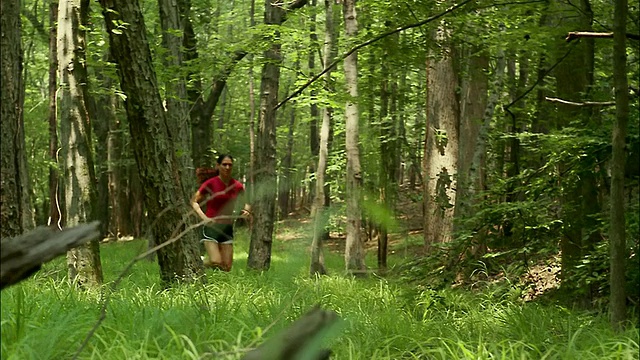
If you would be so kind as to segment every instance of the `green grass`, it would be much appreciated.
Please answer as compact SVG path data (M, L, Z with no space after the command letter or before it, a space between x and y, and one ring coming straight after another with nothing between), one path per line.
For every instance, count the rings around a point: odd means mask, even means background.
M392 277L382 278L353 279L343 275L343 260L341 254L325 254L331 277L308 278L308 240L275 241L273 245L272 269L264 273L248 272L246 268L248 241L246 232L241 231L235 246L235 263L231 273L207 272L207 284L181 285L166 291L160 288L157 264L146 261L138 262L111 295L105 319L78 358L85 359L237 359L317 304L337 312L342 321L324 344L333 350L336 359L638 359L638 328L632 328L621 334L612 333L605 316L572 311L562 307L521 302L513 297L486 292L472 293L461 290L434 290L408 285ZM46 265L31 279L2 292L2 359L68 359L72 357L100 316L101 293L77 293L67 285L64 258ZM147 248L143 240L103 245L101 249L106 284L113 282L131 259ZM368 260L373 267L375 260L371 255Z

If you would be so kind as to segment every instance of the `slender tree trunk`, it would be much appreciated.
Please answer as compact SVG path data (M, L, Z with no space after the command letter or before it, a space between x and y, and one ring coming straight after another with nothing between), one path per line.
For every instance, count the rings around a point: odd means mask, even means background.
M86 45L83 27L87 26L86 22L89 0L63 0L59 2L57 41L60 87L59 97L60 115L61 154L64 173L64 182L63 189L66 207L65 226L72 227L93 220L95 216L95 181L90 136L90 122L85 95L86 79ZM98 239L87 244L68 251L67 260L70 281L80 288L96 287L103 282Z
M255 143L255 114L256 110L255 97L255 89L253 67L253 54L249 54L249 59L249 92L250 112L249 116L250 158L250 162L249 181L250 185L249 192L249 202L252 203L255 197L255 168L256 164ZM251 0L250 9L250 26L251 28L255 27L255 0Z
M27 174L22 173L20 162L26 162L26 158L20 159L26 154L19 150L24 142L23 122L22 67L21 30L20 17L21 1L4 1L0 10L0 28L1 36L0 40L1 60L0 118L1 124L2 149L0 153L1 163L1 188L0 192L1 204L1 222L0 233L2 238L20 235L25 231L24 224L24 205L26 201L23 197L22 187L24 183L23 179Z
M256 154L256 160L260 167L256 169L255 180L259 190L253 204L254 224L252 228L249 256L247 265L250 269L261 270L267 270L270 266L274 224L275 220L275 204L277 188L276 179L276 124L275 107L277 103L280 75L280 65L282 61L280 38L277 28L282 22L284 13L283 9L269 0L265 0L265 10L264 23L276 27L270 40L271 45L264 55L266 62L263 66L261 78L261 95Z
M309 142L311 155L310 174L315 174L317 170L314 163L317 159L319 154L319 137L318 128L319 110L316 102L317 98L317 92L315 89L311 89L309 95L311 99L310 109L309 134ZM313 10L309 20L310 24L309 29L310 44L309 48L308 65L309 76L315 76L315 57L318 50L318 38L316 30L316 14L315 10L317 5L317 0L311 0L310 4ZM315 197L314 195L316 186L315 185L316 180L312 175L312 179L309 183L309 200L313 203Z
M357 101L358 97L358 80L357 51L344 58L345 81L348 93L350 97L345 106L346 136L347 175L346 182L346 191L347 215L345 261L347 271L356 274L361 273L366 269L364 249L361 234L361 211L360 204L361 198L362 176L360 163L359 140L359 114ZM344 0L343 5L343 13L345 25L345 34L347 41L357 36L358 28L355 0Z
M612 142L613 154L611 171L612 175L611 186L611 224L609 232L610 240L610 304L611 322L614 329L618 331L622 331L627 316L626 311L625 278L626 248L624 182L625 160L625 147L629 109L627 69L626 50L626 26L628 7L627 0L616 0L614 14L613 64L614 72L614 82L616 102L616 120L614 125Z
M278 198L280 209L280 219L286 218L296 205L292 195L293 179L293 173L292 169L293 165L293 152L294 136L295 114L295 102L292 102L290 111L285 155L281 162L281 172L279 178L279 193ZM299 71L299 63L295 68Z
M452 238L454 206L456 199L456 179L458 171L458 137L459 109L456 93L458 85L456 72L454 66L454 50L450 43L449 34L450 30L441 25L437 32L436 40L441 44L443 52L439 60L430 61L427 77L428 96L427 107L428 115L426 131L427 135L425 159L426 164L425 195L425 218L424 225L425 245L429 249L432 244L449 242Z
M121 122L116 113L117 101L116 95L111 94L107 99L107 104L105 104L105 113L108 114L105 118L108 122L107 149L107 165L109 197L109 210L110 218L108 232L117 239L123 231L123 221L120 209L124 204L120 203L120 194L125 187L123 180L124 173L122 164L122 144L123 130L121 127Z
M311 256L310 273L312 276L317 274L322 275L327 274L322 247L322 242L327 221L327 214L325 204L325 179L329 148L329 138L333 109L329 106L322 108L322 120L320 132L319 150L318 157L318 164L316 172L315 195L311 213L314 220L314 228L313 239L311 249ZM337 49L336 38L335 13L334 8L331 0L324 0L325 12L325 28L324 57L323 62L325 68L334 61ZM334 88L330 70L323 77L324 85L328 92L332 92Z
M172 242L157 252L162 282L166 284L179 280L191 281L201 274L202 264L199 255L199 248L193 233L186 228L187 199L184 197L182 181L180 177L179 162L170 136L167 116L163 109L146 34L146 28L138 1L122 0L100 0L109 36L111 53L118 66L118 72L121 88L127 96L125 104L129 123L133 149L145 198L145 207L152 225L151 232L156 244L162 244L180 237L180 241ZM117 25L122 23L127 23L125 27Z
M60 230L64 221L61 217L61 209L65 207L61 200L59 186L58 163L58 150L59 146L58 141L57 126L57 73L58 69L57 46L57 31L58 1L51 1L49 5L49 22L50 26L49 33L49 82L48 86L49 112L48 120L49 130L49 154L52 164L49 168L49 219L47 225Z
M580 203L582 182L571 177L572 172L568 171L569 163L560 163L559 169L562 192L560 200L563 229L560 244L562 255L561 276L563 280L562 287L569 292L584 285L571 281L564 281L570 278L583 252L583 217L587 216ZM586 41L576 45L567 44L558 38L552 45L555 52L555 61L563 59L554 69L557 96L565 100L574 101L583 101L590 87L590 66L592 54L589 54L589 48ZM550 2L551 26L557 35L564 34L577 28L581 29L590 27L589 13L590 7L587 1L582 1L577 5L569 4L558 0ZM558 104L555 116L555 128L559 130L570 125L570 120L579 120L586 123L589 117L588 109L568 105Z
M114 121L115 114L115 110L112 106L115 96L114 94L101 94L97 95L98 98L93 105L94 113L88 112L93 120L91 124L96 136L95 146L97 179L97 186L96 219L100 221L100 238L108 237L110 230L111 213L110 202L109 179L109 130L111 125ZM112 89L112 82L109 77L105 77L101 71L95 74L96 79L101 82L100 88Z
M462 89L459 142L458 175L458 185L456 193L456 201L455 214L456 220L462 221L471 215L473 198L476 194L472 192L470 186L478 190L479 177L472 178L470 172L475 153L482 147L483 152L486 139L480 138L481 127L488 125L485 115L487 108L488 74L489 58L486 52L482 52L477 55L469 56L465 64L467 68L466 75L462 80ZM479 48L473 47L465 50L469 53L477 53ZM476 164L474 171L479 172L482 164ZM504 73L504 58L503 60L501 72ZM458 221L456 227L460 225Z

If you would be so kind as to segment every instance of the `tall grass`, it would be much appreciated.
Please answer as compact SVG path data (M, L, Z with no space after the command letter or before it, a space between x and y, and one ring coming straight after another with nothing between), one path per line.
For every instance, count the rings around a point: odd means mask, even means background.
M110 294L106 317L78 358L87 359L236 359L280 330L316 304L337 312L342 320L338 330L332 332L325 345L333 350L335 359L638 359L638 329L634 327L621 334L611 332L606 317L571 311L562 307L520 302L512 298L488 293L471 293L460 290L437 291L409 286L393 278L353 279L342 275L343 261L339 254L327 254L327 266L333 275L320 278L308 278L308 240L294 240L274 243L272 269L263 273L246 271L248 236L241 232L235 247L235 264L231 273L207 272L207 284L181 285L168 290L159 288L158 266L152 262L140 261L113 292L108 287L119 275L131 258L147 248L143 241L109 244L101 248L106 284L101 292L76 292L67 285L64 261L59 260L47 265L33 278L2 292L1 317L2 359L70 359L98 319L104 294Z

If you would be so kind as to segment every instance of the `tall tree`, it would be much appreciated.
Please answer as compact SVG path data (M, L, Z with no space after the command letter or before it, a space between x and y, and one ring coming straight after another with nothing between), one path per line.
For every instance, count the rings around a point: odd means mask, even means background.
M271 254L271 247L273 239L273 230L275 219L275 204L277 188L276 181L276 119L275 108L277 101L280 77L280 65L282 60L278 26L282 23L284 11L281 7L269 0L265 0L264 25L274 27L269 47L264 53L265 62L262 69L261 79L259 116L256 143L256 162L260 167L255 169L255 181L259 191L253 202L254 224L252 228L248 267L257 270L266 270L270 268Z
M346 212L347 210L345 260L346 270L355 274L362 273L366 268L363 241L361 234L361 202L362 174L360 162L359 139L359 114L357 101L358 97L358 77L357 50L344 59L344 68L346 88L349 96L345 106L346 136L346 154L347 158L346 181ZM355 0L343 0L343 14L345 25L345 35L348 45L357 36L358 28Z
M327 273L324 261L324 257L322 249L322 242L326 224L327 217L325 203L325 178L328 159L329 145L329 139L333 110L330 105L326 105L322 110L322 121L320 131L318 162L316 173L315 194L311 212L314 223L314 229L311 250L310 275L320 274L323 275ZM337 36L335 20L339 20L334 17L340 13L333 9L332 0L324 0L325 12L325 31L324 54L323 64L326 69L334 60L337 52ZM331 70L328 70L323 76L324 87L330 93L334 90L333 82L331 78Z
M58 156L57 108L57 101L56 97L57 89L58 60L57 53L57 21L59 1L51 1L49 5L49 61L48 93L49 107L48 123L49 127L49 155L51 163L49 167L49 218L48 225L54 228L60 228L61 214L61 210L59 186L59 177L57 160Z
M479 52L478 47L474 46L460 50L468 55L463 63L465 68L461 84L459 143L460 144L458 162L458 185L456 193L456 201L455 214L456 218L464 218L470 215L469 210L473 195L470 191L471 181L477 182L473 185L476 190L480 177L471 180L470 172L474 155L479 146L484 147L486 139L479 140L481 128L485 119L484 114L487 102L488 74L489 59L486 52ZM482 167L478 164L472 169L477 173L473 174L477 176ZM502 65L502 72L505 66Z
M247 266L251 269L260 270L267 270L270 266L274 224L277 187L276 180L276 117L275 113L280 79L280 66L282 62L280 36L279 27L285 19L286 9L271 0L265 0L264 25L274 28L268 37L270 45L264 53L265 62L262 69L261 80L259 118L256 142L256 162L260 167L254 166L256 190L253 206L254 222L252 228L249 254ZM289 5L289 9L299 8L305 4L307 0L299 0Z
M429 248L433 244L448 242L452 239L454 206L456 199L456 181L458 165L458 146L459 106L456 95L458 86L457 73L455 67L455 55L450 36L451 30L442 23L433 37L440 46L441 53L435 54L436 58L428 61L427 70L427 111L425 163L426 167L425 190L424 197L425 201L424 226L425 245Z
M186 228L185 216L188 199L184 197L182 181L175 149L170 137L167 115L164 110L158 87L147 36L146 27L138 1L120 0L100 0L109 35L111 55L117 64L121 89L127 95L125 104L137 167L145 196L145 206L151 222L151 231L157 245L170 241L180 235ZM179 280L191 281L202 272L202 263L199 256L198 245L193 237L187 236L178 241L174 241L157 252L162 282L166 284Z
M588 44L593 39L587 39L578 43L570 43L564 42L562 36L573 30L588 30L591 25L591 12L589 0L580 1L578 6L559 0L550 1L550 25L556 35L551 45L555 61L559 63L554 70L556 85L556 96L564 100L580 102L584 101L592 84L593 48ZM563 279L569 279L585 249L585 218L594 215L586 212L581 200L586 195L593 198L592 202L597 204L596 193L585 194L581 191L588 186L586 182L589 177L584 176L579 169L575 170L570 169L574 166L572 159L567 159L559 165L560 183L562 190L560 200L563 229L560 244L562 255L562 264L561 275ZM566 104L558 104L555 113L555 129L560 130L571 125L571 121L580 121L585 127L590 122L590 110L586 107L579 107ZM572 281L563 281L561 286L567 290L576 289L579 285ZM589 174L594 170L588 169ZM595 180L592 176L591 181Z
M85 97L86 91L82 88L87 86L85 28L87 23L89 0L60 0L58 12L57 45L58 71L60 88L58 101L59 109L62 168L64 173L62 186L65 200L65 226L72 227L93 220L95 215L96 187L90 136L91 126ZM94 287L102 283L102 271L98 238L86 244L68 251L67 260L70 281L80 287Z
M609 232L610 240L610 305L611 321L615 330L622 330L626 317L625 273L626 251L626 226L624 206L625 200L624 180L625 172L625 147L629 109L626 50L626 25L628 8L627 0L616 0L614 14L613 62L616 111L616 120L614 125L612 142L613 154L611 171L612 175L611 184L611 211L610 215L611 223Z
M21 30L20 17L21 1L3 1L0 10L0 30L1 34L0 45L1 54L0 115L1 126L2 150L0 155L1 161L1 211L0 216L2 224L0 231L1 238L17 236L27 229L25 223L28 215L29 205L28 192L23 191L29 188L26 170L26 160L24 140L23 103L22 67Z

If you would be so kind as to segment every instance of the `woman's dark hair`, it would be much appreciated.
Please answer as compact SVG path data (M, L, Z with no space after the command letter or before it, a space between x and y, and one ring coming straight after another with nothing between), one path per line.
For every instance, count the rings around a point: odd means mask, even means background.
M222 164L222 162L225 158L229 158L230 160L234 161L234 159L231 155L227 154L220 154L216 160L217 164Z
M199 182L201 184L208 180L209 179L214 177L218 175L218 169L207 167L199 167L201 168L196 168L196 175Z

